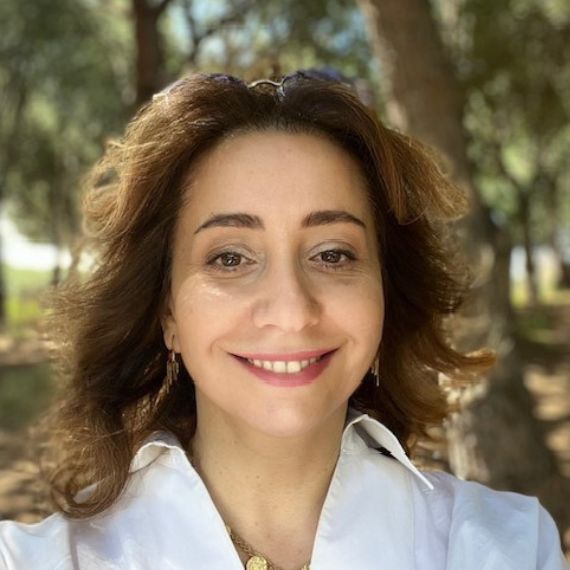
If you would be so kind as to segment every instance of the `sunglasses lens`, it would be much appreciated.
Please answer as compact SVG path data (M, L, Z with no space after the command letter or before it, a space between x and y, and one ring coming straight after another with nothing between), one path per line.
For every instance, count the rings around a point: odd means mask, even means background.
M244 85L244 82L240 79L234 76L226 74L220 73L212 73L205 76L221 83L231 84L235 84Z
M287 89L305 81L314 82L326 82L341 83L347 86L352 87L351 83L339 72L331 68L327 68L323 69L315 69L299 70L284 77L281 83L282 96L286 94Z
M347 79L338 71L332 68L325 68L323 69L314 69L302 70L297 73L305 78L315 80L334 82L348 83Z

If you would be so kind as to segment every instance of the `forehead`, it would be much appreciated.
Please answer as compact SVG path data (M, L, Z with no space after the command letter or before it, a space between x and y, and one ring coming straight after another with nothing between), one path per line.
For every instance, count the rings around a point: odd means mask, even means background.
M248 211L264 217L304 216L308 209L344 209L362 217L370 216L365 180L360 165L352 156L338 145L321 135L263 131L230 136L217 145L198 160L185 183L185 199L187 215L198 219L211 214L226 211Z

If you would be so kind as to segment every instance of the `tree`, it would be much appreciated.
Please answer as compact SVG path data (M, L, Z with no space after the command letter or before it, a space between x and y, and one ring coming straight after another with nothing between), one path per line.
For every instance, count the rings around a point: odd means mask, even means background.
M202 4L191 0L179 0L173 3L171 14L182 5L186 24L187 37L185 63L191 70L220 71L232 73L252 79L273 74L277 75L300 68L321 67L335 67L347 75L367 79L371 76L371 61L369 47L362 34L363 26L361 15L355 6L342 0L315 0L311 2L300 2L296 0L267 1L262 3L251 0L220 0L211 3L211 12L205 15Z
M162 40L158 24L161 16L172 0L162 0L153 3L152 0L132 0L132 5L135 34L136 56L136 105L138 106L147 101L164 83L162 76L164 69L164 60Z
M568 93L570 86L570 5L563 3L547 5L539 1L499 0L490 4L481 0L464 0L456 4L456 13L443 18L443 29L457 29L462 22L468 42L456 33L447 33L448 43L453 54L458 77L466 95L466 125L471 135L471 151L477 162L477 183L487 203L496 211L500 211L508 222L503 229L509 232L513 242L522 243L526 251L528 280L531 299L538 303L540 297L533 256L536 243L550 243L559 260L562 284L567 271L560 241L564 229L563 196L570 197L562 179L567 169L570 144ZM570 210L565 218L570 219Z
M1 108L0 136L1 198L21 231L32 237L49 241L58 246L72 246L79 233L78 210L78 179L99 155L108 132L118 129L125 119L125 100L128 95L118 53L129 53L116 47L122 43L121 30L102 13L92 9L87 3L70 0L10 0L1 4L0 18L11 23L0 41L0 83L3 87L4 104ZM52 11L57 12L57 18L45 17ZM55 267L54 282L58 279L59 268Z
M3 156L0 154L0 214L4 212L7 199L7 176L15 154L15 147L14 143L17 139L18 131L28 95L28 89L25 72L23 70L26 64L25 56L17 72L7 73L0 68L1 103L0 108L0 123L4 137L0 141L5 143ZM2 236L0 234L0 331L6 326L7 314L6 310L7 292L6 281L4 273ZM11 58L15 58L18 54L9 40L4 35L4 41L0 41L0 50ZM8 21L6 5L1 5L0 10L0 17L4 21ZM24 31L16 25L11 28L18 35Z
M560 509L559 495L548 495L548 486L556 483L560 488L561 480L554 457L545 444L542 429L533 416L532 401L523 383L521 359L512 327L511 308L504 286L498 278L505 273L504 268L497 273L490 267L484 274L481 269L485 251L510 251L510 246L494 223L475 183L476 168L469 156L467 135L463 126L465 96L451 65L427 0L358 0L367 20L372 44L389 80L391 98L389 106L392 120L401 127L442 151L449 158L454 178L471 193L474 208L465 225L470 244L477 245L479 252L471 248L471 260L479 260L478 281L484 283L477 292L477 302L470 312L487 316L481 329L473 318L467 321L468 337L479 345L489 331L492 338L499 339L499 362L489 382L466 390L463 397L463 411L452 423L449 430L451 460L455 471L462 476L477 479L496 487L541 495L545 503L555 511Z

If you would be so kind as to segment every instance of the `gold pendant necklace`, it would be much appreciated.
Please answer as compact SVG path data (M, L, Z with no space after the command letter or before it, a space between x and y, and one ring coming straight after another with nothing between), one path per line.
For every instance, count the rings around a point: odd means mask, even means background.
M245 566L246 570L283 570L274 564L265 557L256 551L227 525L226 528L233 543L248 556L248 559ZM310 570L310 561L307 561L300 570Z

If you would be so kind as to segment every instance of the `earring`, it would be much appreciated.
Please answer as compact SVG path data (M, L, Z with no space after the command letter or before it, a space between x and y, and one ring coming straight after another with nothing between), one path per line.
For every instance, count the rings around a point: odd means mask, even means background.
M379 359L377 355L376 357L371 368L370 372L374 378L376 388L380 387L380 382Z
M179 373L179 364L176 357L176 353L172 348L169 352L168 358L166 366L166 377L167 383L170 387L176 381Z

